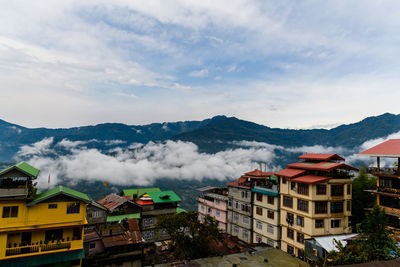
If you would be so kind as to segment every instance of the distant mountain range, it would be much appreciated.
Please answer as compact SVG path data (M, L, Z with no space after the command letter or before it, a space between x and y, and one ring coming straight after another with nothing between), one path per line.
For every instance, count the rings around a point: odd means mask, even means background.
M47 137L53 137L55 142L60 141L64 138L73 141L85 141L94 139L102 141L113 140L120 140L126 142L118 146L126 146L132 143L146 143L150 141L181 140L196 143L202 152L216 152L228 148L230 142L243 140L263 142L286 147L310 145L339 146L350 148L357 146L368 140L385 136L400 131L400 115L386 113L381 115L367 118L359 122L341 126L328 130L322 129L300 130L272 128L233 117L219 116L201 121L193 121L158 123L146 125L129 125L117 123L109 123L80 127L55 129L41 128L28 128L0 120L0 161L10 161L22 145L31 144ZM101 149L106 148L103 142L93 142L92 146Z

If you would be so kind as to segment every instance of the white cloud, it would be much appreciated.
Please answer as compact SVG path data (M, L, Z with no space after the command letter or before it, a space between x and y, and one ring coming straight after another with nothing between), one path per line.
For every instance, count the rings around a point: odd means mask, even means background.
M202 70L194 71L190 72L189 75L189 76L194 77L204 77L208 75L208 69L200 69Z
M31 145L23 145L21 146L19 151L18 152L18 156L24 157L25 156L40 155L44 155L53 152L52 147L51 149L53 142L54 138L53 137L49 137L37 142L36 142Z

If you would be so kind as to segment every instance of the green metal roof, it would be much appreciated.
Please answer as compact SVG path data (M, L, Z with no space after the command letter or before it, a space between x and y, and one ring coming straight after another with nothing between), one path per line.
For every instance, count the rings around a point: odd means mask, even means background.
M151 198L154 203L159 203L176 202L180 202L181 200L181 199L174 191L170 190L166 191L156 192L147 192Z
M185 210L185 209L177 207L179 208L176 209L176 213L188 212Z
M32 202L28 203L28 206L31 206L57 195L62 194L69 196L88 203L92 201L91 200L87 194L77 191L63 186L59 186L44 192L38 195Z
M133 214L128 214L112 216L107 216L107 222L114 222L123 220L124 218L131 219L133 218L140 219L141 217L140 213L135 213Z
M250 189L252 190L250 191L254 192L266 195L273 196L278 196L278 193L269 191L267 190L265 190L257 188Z
M17 164L16 164L5 169L1 171L0 170L0 175L2 175L12 170L12 169L16 169L30 176L37 178L38 174L39 174L39 170L37 169L25 162L21 162Z
M161 192L160 188L140 188L136 189L125 189L123 190L123 194L126 196L133 196L134 194L138 194L136 195L140 196L146 193L155 192Z

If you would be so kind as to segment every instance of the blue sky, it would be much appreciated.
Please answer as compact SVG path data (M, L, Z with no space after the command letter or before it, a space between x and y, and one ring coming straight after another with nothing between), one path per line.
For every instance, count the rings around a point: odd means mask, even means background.
M130 124L185 120L199 120L221 114L232 116L274 127L305 128L320 125L326 126L357 121L369 116L390 112L398 115L400 53L400 2L395 1L151 1L3 1L0 16L0 119L31 127L67 127L110 122L120 122Z

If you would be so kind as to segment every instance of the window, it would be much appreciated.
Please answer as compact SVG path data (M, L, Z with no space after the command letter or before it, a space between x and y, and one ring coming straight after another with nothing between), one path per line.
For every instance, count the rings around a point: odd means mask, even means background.
M331 228L339 228L340 226L340 220L331 220Z
M256 200L262 202L262 196L263 198L262 194L256 193Z
M261 236L257 234L256 237L256 239L257 243L261 243L262 241L262 236Z
M239 219L239 215L237 213L233 213L233 219L236 221L240 220Z
M232 205L232 199L229 199L228 202L228 206L231 207Z
M273 240L268 238L267 241L267 245L273 247L274 245L274 241Z
M5 206L7 207L3 207L3 211L2 218L14 218L18 217L18 206Z
M236 209L239 209L239 205L240 206L238 201L234 201L234 205Z
M67 206L67 214L75 214L80 212L80 203L74 202L76 203L68 203Z
M96 246L95 242L91 242L89 245L90 250L91 249L94 249Z
M301 211L308 212L308 201L303 200L299 199L298 200L297 204L297 209Z
M243 218L243 223L248 225L250 222L249 217L245 216Z
M203 222L204 220L204 215L200 214L200 221Z
M205 212L203 211L205 211L205 206L203 205L201 205L201 211Z
M283 206L284 206L292 208L293 206L293 198L285 196L283 198Z
M273 205L274 203L274 197L270 196L268 196L268 204L269 204Z
M220 205L220 200L218 199L215 200L216 205Z
M168 233L167 233L166 229L161 229L160 231L160 235L163 237L168 237Z
M286 220L286 221L289 225L293 225L294 221L294 215L291 213L287 213Z
M256 213L257 215L261 215L262 217L263 213L263 209L260 207L256 207Z
M327 213L327 202L315 202L315 213L318 214L323 214Z
M261 221L257 221L256 224L256 228L260 230L262 230L262 222Z
M297 232L297 242L304 244L304 234Z
M307 195L308 197L309 193L309 185L307 184L299 183L298 186L298 193L303 195Z
M239 233L239 229L238 226L234 226L233 228L233 232L237 234Z
M57 204L48 204L48 209L57 209Z
M274 212L269 210L268 209L267 216L268 218L273 219L274 219Z
M347 184L347 194L350 195L351 195L351 184Z
M216 217L220 217L220 211L218 210L216 210Z
M73 240L81 240L82 238L82 227L74 227L73 230Z
M208 207L208 214L212 214L212 208Z
M155 222L154 221L154 217L150 217L148 218L143 218L143 226L153 226Z
M318 184L316 185L317 191L317 195L326 195L326 184Z
M295 182L291 182L291 190L296 191L296 183Z
M249 193L247 190L243 190L245 191L242 191L242 198L243 198L247 199L249 196L248 192Z
M297 216L296 223L298 225L304 227L304 217L301 216Z
M238 193L238 189L234 187L232 188L230 188L230 189L233 194L237 194Z
M285 184L287 183L285 182L287 182L285 177L282 177L282 183Z
M249 233L247 230L243 230L242 235L242 236L244 239L248 239Z
M351 211L351 200L347 200L347 211Z
M343 201L339 201L335 202L331 202L331 213L342 213L343 211Z
M267 225L267 232L273 234L274 232L274 227L271 225Z
M294 248L292 246L288 245L287 246L287 253L293 255L294 255Z
M148 231L143 231L142 233L143 239L147 241L148 240L150 240L154 238L154 230L146 230Z
M246 212L250 212L250 206L247 204L243 204L241 205L242 207L242 211Z
M324 220L322 219L317 219L315 222L315 228L323 228L324 226Z
M331 185L331 196L343 196L344 194L343 189L343 185Z
M287 228L287 237L291 239L294 239L294 231L291 229Z

